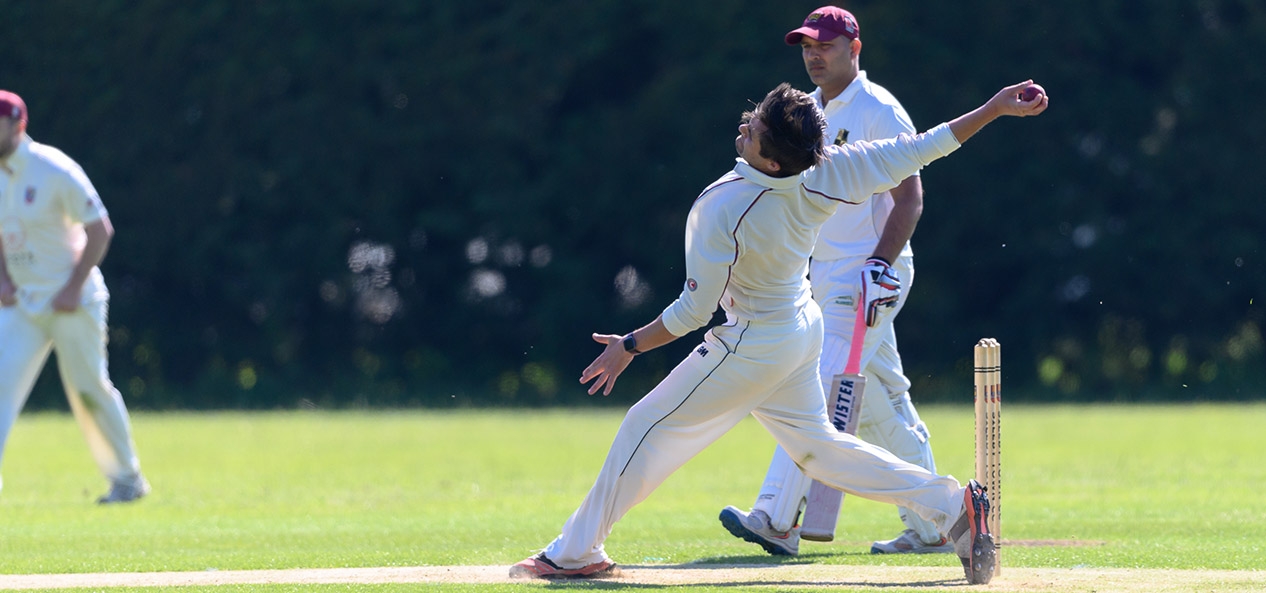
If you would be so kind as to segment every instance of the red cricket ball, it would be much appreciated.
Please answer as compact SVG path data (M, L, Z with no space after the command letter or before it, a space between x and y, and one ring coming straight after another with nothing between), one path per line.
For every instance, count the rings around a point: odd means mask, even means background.
M1035 83L1024 88L1021 92L1020 97L1022 101L1027 102L1032 101L1040 95L1046 95L1045 91L1043 87Z

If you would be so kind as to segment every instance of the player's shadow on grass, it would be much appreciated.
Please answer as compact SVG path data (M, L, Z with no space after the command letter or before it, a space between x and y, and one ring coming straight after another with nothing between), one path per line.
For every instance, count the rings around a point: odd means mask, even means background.
M672 583L644 583L632 582L626 577L614 579L584 580L563 580L551 581L545 585L545 589L586 590L605 591L679 589L691 587L724 588L771 588L775 591L785 591L791 588L821 589L826 588L860 588L880 590L887 589L943 589L949 587L971 587L964 579L954 579L896 582L881 582L853 579L830 580L826 579L806 580L802 579L774 580L765 579L739 580L720 582L708 579L693 580L684 578ZM681 568L670 566L666 568Z
M854 554L846 552L817 552L813 553L802 553L796 556L774 556L766 554L755 554L701 558L686 564L672 566L672 568L697 567L702 568L709 568L711 564L721 569L727 565L762 565L766 566L812 564L817 560L832 557L856 555L860 557L864 554ZM656 568L653 566L639 566L639 568Z

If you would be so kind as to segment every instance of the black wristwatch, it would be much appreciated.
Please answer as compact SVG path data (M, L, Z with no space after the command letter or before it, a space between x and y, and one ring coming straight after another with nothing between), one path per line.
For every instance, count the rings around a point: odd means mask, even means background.
M632 332L622 339L622 344L626 352L636 355L642 353L642 352L637 349L637 343Z

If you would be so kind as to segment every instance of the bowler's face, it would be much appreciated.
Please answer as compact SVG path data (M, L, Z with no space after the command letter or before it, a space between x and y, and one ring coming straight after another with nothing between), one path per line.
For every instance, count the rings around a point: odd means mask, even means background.
M758 170L769 175L775 175L780 168L776 162L761 155L760 135L766 131L766 125L757 117L753 117L748 121L743 123L738 127L739 134L735 141L737 154Z
M739 156L752 163L753 157L760 158L760 143L759 134L763 131L765 127L763 123L759 118L754 117L751 119L741 124L738 129L739 134L736 140L736 150Z

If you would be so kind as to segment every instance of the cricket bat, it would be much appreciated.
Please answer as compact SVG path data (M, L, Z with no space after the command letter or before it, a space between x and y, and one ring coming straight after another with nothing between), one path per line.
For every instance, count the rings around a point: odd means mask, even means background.
M834 402L830 409L832 424L840 431L852 435L856 434L861 402L864 394L866 379L860 372L860 360L866 329L864 303L859 301L848 356L843 374L835 375L831 383L831 390L834 396L827 400ZM801 523L801 539L828 542L833 540L844 493L814 479L807 495Z

